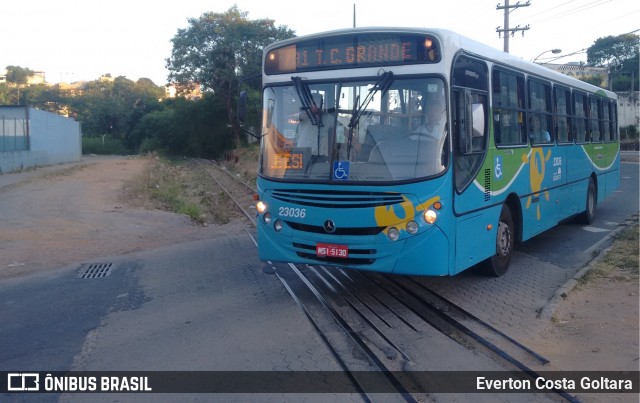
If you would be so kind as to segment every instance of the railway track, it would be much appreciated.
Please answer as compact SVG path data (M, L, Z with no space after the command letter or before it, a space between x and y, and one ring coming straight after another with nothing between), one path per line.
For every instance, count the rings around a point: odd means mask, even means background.
M253 195L257 192L251 186L243 182L239 179L235 177L227 170L211 160L197 159L199 165L230 198L249 221L255 227L256 223L255 218L254 204Z
M347 374L364 401L373 400L368 392L372 383L372 370L380 374L375 380L375 390L393 391L404 401L437 401L439 396L431 394L429 390L440 390L448 386L427 381L419 376L413 377L405 374L457 370L454 363L466 361L465 370L486 370L486 356L491 359L490 371L516 371L520 375L534 380L549 361L494 327L409 277L346 270L322 265L273 264L269 263L270 268L303 312L338 364ZM200 164L239 207L251 223L255 226L255 212L250 208L255 190L215 164L204 160ZM551 401L564 400L576 402L576 398L561 390L554 390L544 396ZM483 401L483 395L474 395L474 400ZM509 395L509 399L517 401L516 395ZM473 367L484 364L483 369ZM249 233L253 241L257 245L255 238Z

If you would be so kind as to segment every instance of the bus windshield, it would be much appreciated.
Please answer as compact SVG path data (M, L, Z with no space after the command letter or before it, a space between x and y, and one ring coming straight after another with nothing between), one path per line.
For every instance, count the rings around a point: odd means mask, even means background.
M353 181L364 182L412 180L437 175L444 171L448 162L447 109L443 80L435 77L398 78L386 73L368 80L313 83L295 76L289 85L266 87L264 91L264 106L262 150L260 172L265 177L295 181Z

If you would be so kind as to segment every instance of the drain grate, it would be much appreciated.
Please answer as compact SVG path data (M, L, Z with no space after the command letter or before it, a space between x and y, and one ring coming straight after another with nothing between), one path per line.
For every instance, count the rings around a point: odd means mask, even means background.
M108 276L111 272L114 267L114 263L93 263L89 264L82 264L80 267L80 271L76 277L78 279L85 279L100 278Z

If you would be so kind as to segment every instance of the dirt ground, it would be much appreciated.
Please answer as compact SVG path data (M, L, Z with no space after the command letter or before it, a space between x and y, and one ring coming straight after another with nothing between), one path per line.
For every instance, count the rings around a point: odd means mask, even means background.
M187 216L135 206L123 193L123 184L128 180L143 173L152 160L144 157L119 157L115 158L85 158L82 164L48 173L44 169L26 174L8 174L0 176L0 280L41 272L51 268L64 267L90 259L160 247L174 243L216 237L244 232L244 226L233 222L225 225L195 226ZM549 370L638 370L639 361L638 298L638 277L629 279L612 272L610 276L593 280L586 286L575 289L559 307L553 320L544 325L525 344L552 360ZM637 401L637 396L624 395L616 397L616 401ZM600 395L583 400L604 401Z
M152 210L139 207L123 191L124 183L138 175L142 175L152 160L147 157L126 157L114 158L84 157L83 163L49 172L45 169L24 173L0 175L0 279L35 273L49 268L64 267L90 259L133 252L182 242L240 233L245 228L231 223L219 226L194 225L187 216L158 210ZM3 186L13 175L19 175L18 182Z

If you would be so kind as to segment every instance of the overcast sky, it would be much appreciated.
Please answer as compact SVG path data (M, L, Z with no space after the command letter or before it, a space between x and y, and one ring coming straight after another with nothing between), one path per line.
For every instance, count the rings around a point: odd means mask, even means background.
M189 18L196 18L208 11L224 12L236 3L240 10L248 12L248 19L271 18L279 25L285 25L300 35L351 27L353 23L353 5L356 4L356 25L361 26L429 27L450 29L499 49L503 48L503 40L499 38L495 28L504 26L504 13L495 6L504 4L504 0L395 0L391 1L369 0L323 0L316 2L293 0L268 1L262 0L188 0L172 1L112 0L107 2L91 0L31 0L26 2L4 1L0 10L0 70L10 64L45 72L47 82L93 80L106 73L135 80L142 77L151 78L158 86L166 83L165 61L171 54L171 40L180 28L187 28ZM599 37L627 33L640 29L640 3L636 0L530 0L531 6L513 9L510 15L510 27L531 25L524 35L517 33L510 41L510 53L529 61L548 49L559 48L563 55L589 47ZM561 59L556 62L586 61L586 54L578 54Z

